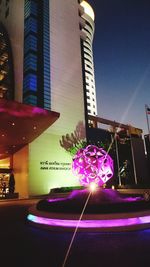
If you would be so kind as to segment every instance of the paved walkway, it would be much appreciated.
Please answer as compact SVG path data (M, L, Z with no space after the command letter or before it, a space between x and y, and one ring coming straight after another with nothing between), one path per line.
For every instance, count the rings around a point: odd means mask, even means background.
M49 231L32 227L26 222L26 217L29 207L38 200L24 200L0 202L0 266L13 267L61 267L72 237L72 233L57 232ZM112 266L117 267L126 267L149 266L150 256L149 258L150 246L150 228L149 230L118 233L77 233L65 267L108 267Z

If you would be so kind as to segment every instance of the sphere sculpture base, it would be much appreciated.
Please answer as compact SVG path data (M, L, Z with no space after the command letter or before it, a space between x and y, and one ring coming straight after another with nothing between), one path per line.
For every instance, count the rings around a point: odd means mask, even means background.
M92 232L99 231L97 232L106 231L123 231L150 228L150 203L145 201L142 197L129 197L121 194L114 190L108 189L97 189L97 191L91 194L83 216L81 220L79 221L80 216L86 201L89 195L89 190L85 189L86 190L77 190L72 192L68 197L64 198L47 198L39 201L37 205L33 207L29 210L28 219L29 222L37 226L47 228L53 230L59 231L63 230L68 231L74 231L78 224L78 231L83 231Z

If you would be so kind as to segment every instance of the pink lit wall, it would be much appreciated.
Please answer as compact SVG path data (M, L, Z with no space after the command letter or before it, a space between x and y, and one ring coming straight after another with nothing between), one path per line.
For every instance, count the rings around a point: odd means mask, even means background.
M29 174L29 186L31 195L48 193L51 188L58 187L79 185L78 177L72 174L71 164L72 166L72 157L66 152L64 148L60 146L60 141L62 137L75 131L77 125L81 122L85 123L84 106L83 84L81 60L80 37L78 7L78 1L74 0L50 0L50 54L51 72L51 109L60 113L60 118L43 134L30 145Z

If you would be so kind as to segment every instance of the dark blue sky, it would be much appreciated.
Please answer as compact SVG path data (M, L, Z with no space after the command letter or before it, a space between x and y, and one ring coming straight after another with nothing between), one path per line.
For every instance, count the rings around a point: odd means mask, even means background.
M101 117L114 120L135 126L144 130L144 134L148 132L145 111L145 104L150 105L150 0L88 0L94 10L96 18L95 23L95 35L93 47L94 55L95 71L98 111L98 115Z

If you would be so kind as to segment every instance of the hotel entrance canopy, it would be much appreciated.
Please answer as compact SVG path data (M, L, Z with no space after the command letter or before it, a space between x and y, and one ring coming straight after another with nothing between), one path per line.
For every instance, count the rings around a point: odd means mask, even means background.
M17 102L4 99L0 99L0 159L8 157L16 152L27 144L31 143L34 139L38 137L58 119L60 114L59 113L43 109L38 107L27 105Z

